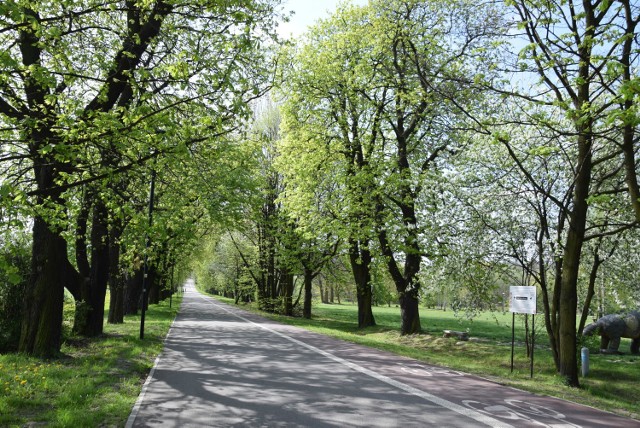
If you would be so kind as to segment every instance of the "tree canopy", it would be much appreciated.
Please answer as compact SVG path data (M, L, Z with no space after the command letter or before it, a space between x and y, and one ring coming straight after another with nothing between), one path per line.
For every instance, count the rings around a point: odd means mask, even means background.
M352 295L358 304L358 327L375 326L372 305L397 299L402 312L401 334L420 333L420 304L451 304L472 311L503 304L506 285L532 285L540 288L546 327L558 372L570 386L578 386L577 348L588 314L638 304L639 292L632 264L638 257L637 227L640 220L640 192L638 182L639 6L631 0L540 1L514 0L480 3L468 0L372 0L360 7L347 2L296 40L280 41L275 28L283 18L279 0L94 0L36 1L9 0L0 5L0 274L0 303L24 296L20 328L10 327L19 351L40 356L54 355L60 349L63 299L66 288L76 302L75 332L89 337L101 334L107 288L111 297L108 322L122 322L123 316L144 308L142 284L147 280L152 304L174 288L175 277L195 272L209 288L244 302L257 300L262 309L311 317L315 289L326 302L330 293Z

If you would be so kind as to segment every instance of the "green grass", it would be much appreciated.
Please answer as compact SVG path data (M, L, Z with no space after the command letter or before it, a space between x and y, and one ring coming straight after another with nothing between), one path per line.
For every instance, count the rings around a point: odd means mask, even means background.
M556 373L543 318L537 315L535 328L534 377L530 379L530 362L525 353L523 316L516 316L516 342L513 374L511 370L511 314L493 313L481 313L472 320L451 311L446 312L421 308L422 334L403 336L399 334L400 316L399 309L395 307L373 307L377 326L361 330L357 328L357 306L348 304L314 304L312 320L262 313L267 317L341 339L388 351L429 363L481 376L496 382L542 395L549 395L584 404L640 420L640 402L638 388L640 377L640 357L629 355L630 340L624 339L619 349L627 355L598 355L599 340L590 337L584 344L590 348L590 374L585 378L580 378L581 388L568 388ZM444 329L468 331L471 339L465 342L452 338L442 338ZM256 311L255 307L243 305L243 308Z
M516 348L514 373L510 372L511 314L480 314L472 321L457 316L453 313L421 309L423 335L401 336L399 332L399 308L377 307L373 309L378 326L358 330L356 322L357 308L352 305L328 305L316 304L313 309L314 317L310 320L264 314L270 318L350 341L408 356L426 362L479 375L501 383L541 394L559 397L635 418L640 418L640 406L638 402L638 381L640 377L640 357L628 354L629 341L623 341L621 348L627 355L617 356L594 354L598 347L596 339L588 342L592 351L590 376L581 379L582 389L567 388L556 375L541 317L536 320L537 337L533 381L529 377L529 362L521 342ZM71 337L63 346L61 358L46 361L15 354L0 355L0 426L24 426L28 424L56 427L104 427L123 426L140 392L142 384L162 348L162 342L181 302L177 298L171 310L166 302L149 307L145 323L145 341L139 340L139 317L128 317L123 325L105 325L105 336L90 340ZM467 330L472 338L468 343L442 337L442 329ZM516 318L516 341L522 341L523 332L522 319ZM243 308L256 310L248 305Z
M55 359L45 360L14 354L0 355L0 426L23 426L27 424L34 424L51 427L106 427L123 426L140 392L144 381L163 345L163 340L174 318L181 301L180 297L174 299L171 309L168 300L149 307L145 320L145 340L139 340L140 316L127 316L124 324L116 325L105 324L104 335L96 339L68 338L61 350L61 356ZM73 308L66 308L65 324L68 329Z

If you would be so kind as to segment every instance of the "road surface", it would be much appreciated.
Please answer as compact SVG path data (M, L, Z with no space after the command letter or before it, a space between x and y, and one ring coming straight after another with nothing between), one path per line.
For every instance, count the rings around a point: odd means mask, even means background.
M127 427L381 427L618 427L640 427L640 422L565 401L537 396L476 377L316 334L295 327L279 324L199 294L192 283L188 281L181 310L166 340L165 347L149 377L127 423Z

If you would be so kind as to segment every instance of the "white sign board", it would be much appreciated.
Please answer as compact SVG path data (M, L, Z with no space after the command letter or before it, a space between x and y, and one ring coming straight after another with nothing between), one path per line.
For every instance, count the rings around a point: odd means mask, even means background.
M510 286L510 312L514 313L529 314L536 314L536 286Z

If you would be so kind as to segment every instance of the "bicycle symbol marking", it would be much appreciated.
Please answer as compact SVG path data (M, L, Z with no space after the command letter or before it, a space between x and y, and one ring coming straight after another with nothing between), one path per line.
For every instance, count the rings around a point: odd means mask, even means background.
M401 366L401 370L406 373L417 376L433 377L436 376L444 376L459 377L464 376L464 373L444 368L427 366L413 367L405 366Z

